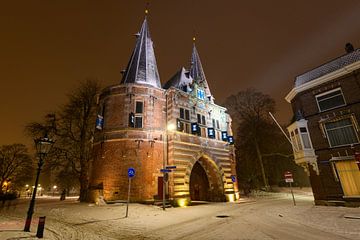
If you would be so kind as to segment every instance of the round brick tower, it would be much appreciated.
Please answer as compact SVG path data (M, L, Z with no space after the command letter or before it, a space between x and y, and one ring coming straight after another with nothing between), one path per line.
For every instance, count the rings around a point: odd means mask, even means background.
M163 141L165 121L165 91L161 87L153 46L148 27L146 17L137 38L136 45L120 85L111 86L103 90L99 98L99 118L103 119L97 126L94 142L94 156L90 184L90 200L95 202L100 195L107 201L127 199L128 183L127 169L131 167L135 169L136 173L132 179L131 196L132 201L143 201L152 200L157 197L158 187L157 179L163 164L164 157L163 153L164 146Z

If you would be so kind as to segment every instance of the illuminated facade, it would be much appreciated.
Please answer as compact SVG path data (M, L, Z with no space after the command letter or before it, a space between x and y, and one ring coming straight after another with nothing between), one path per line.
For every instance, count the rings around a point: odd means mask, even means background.
M182 68L167 82L161 87L153 46L146 17L137 36L136 45L120 84L108 87L103 90L99 98L99 112L94 143L94 154L90 182L90 199L95 202L101 196L107 201L123 200L127 199L128 183L127 169L131 167L137 172L131 183L131 200L139 202L152 202L162 199L165 190L165 197L177 205L185 205L194 200L217 201L232 201L239 197L236 180L235 159L230 117L226 112L225 108L215 104L206 79L197 50L194 43L189 70ZM165 174L160 170L168 167L173 166L170 173ZM164 177L166 183L163 188Z
M287 128L293 145L294 157L296 163L304 168L309 174L316 204L333 205L337 204L346 205L360 205L360 133L359 129L360 109L360 79L359 75L360 63L360 49L354 50L352 46L348 44L346 54L314 69L296 77L295 86L285 98L291 104L295 115L295 121Z

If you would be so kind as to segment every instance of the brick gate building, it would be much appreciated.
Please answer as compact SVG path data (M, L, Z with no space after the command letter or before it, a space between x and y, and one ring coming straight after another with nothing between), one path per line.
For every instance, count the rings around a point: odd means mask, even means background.
M128 178L127 171L130 167L135 168L136 174L132 181L131 200L139 202L152 202L162 198L164 175L160 170L170 166L176 166L169 175L164 189L167 198L179 205L185 205L195 200L216 201L235 200L238 196L238 190L236 181L235 160L230 116L226 112L225 108L215 104L203 70L197 50L194 43L189 71L182 67L162 88L160 81L153 46L148 26L146 17L137 36L136 44L120 84L107 87L102 92L99 98L99 112L94 143L94 155L90 180L90 201L96 201L100 195L107 201L127 199Z

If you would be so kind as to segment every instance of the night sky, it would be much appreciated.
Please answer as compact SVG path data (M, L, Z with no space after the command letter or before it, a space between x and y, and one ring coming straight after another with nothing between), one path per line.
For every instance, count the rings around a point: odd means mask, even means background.
M197 46L209 85L217 103L222 103L226 97L239 91L251 87L271 95L277 102L277 118L283 123L288 123L292 116L290 105L283 99L292 88L295 76L345 53L344 44L351 41L356 49L360 47L360 1L354 0L332 1L328 0L308 1L251 1L229 0L225 1L195 0L155 0L150 2L149 24L162 83L166 81L182 66L188 67L192 48L192 38L195 31ZM23 131L25 125L32 121L39 121L46 112L53 110L66 101L66 95L82 80L89 78L98 78L104 86L120 83L121 77L120 71L125 68L135 44L134 34L139 30L144 17L145 0L72 1L60 0L44 1L2 1L0 9L0 77L1 81L0 108L0 145L18 142L29 144L30 140L25 137Z

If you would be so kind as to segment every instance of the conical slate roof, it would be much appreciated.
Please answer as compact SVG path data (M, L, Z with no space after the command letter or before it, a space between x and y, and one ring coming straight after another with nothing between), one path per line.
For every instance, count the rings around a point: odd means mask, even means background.
M206 96L212 96L207 82L200 59L200 58L194 42L193 47L193 49L191 58L190 75L194 80L194 82L200 85L201 84L204 86L205 90Z
M184 90L184 86L189 87L192 83L192 79L188 72L186 71L184 67L182 67L171 79L164 84L163 88L165 89L169 89L170 87L174 87L179 89Z
M153 46L146 18L145 18L140 31L137 35L137 39L135 47L122 79L121 84L130 83L148 84L161 89L161 85Z

